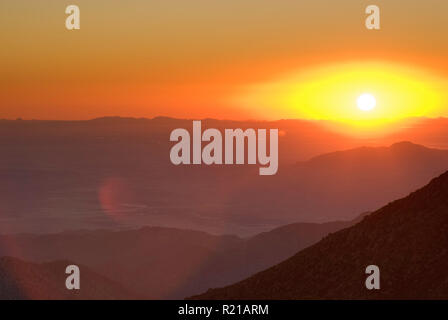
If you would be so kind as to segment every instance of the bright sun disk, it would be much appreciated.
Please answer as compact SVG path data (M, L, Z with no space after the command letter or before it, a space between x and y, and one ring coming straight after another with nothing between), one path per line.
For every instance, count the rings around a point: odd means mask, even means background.
M374 96L373 95L368 93L363 93L365 94L360 95L357 100L357 105L360 110L365 111L369 111L375 108L376 104L376 100Z

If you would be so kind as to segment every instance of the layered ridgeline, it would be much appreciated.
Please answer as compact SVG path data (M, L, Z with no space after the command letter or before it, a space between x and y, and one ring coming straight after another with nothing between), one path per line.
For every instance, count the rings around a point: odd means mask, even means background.
M279 226L296 222L322 222L352 219L362 212L371 211L428 183L430 179L448 170L448 151L424 147L409 143L391 144L404 139L444 148L448 119L433 121L424 126L430 140L407 133L386 141L359 140L332 133L316 122L289 120L269 122L202 120L203 129L216 128L221 131L230 128L279 129L279 169L276 175L259 177L257 165L206 166L174 166L170 160L170 133L177 128L191 128L192 121L164 118L142 119L106 118L87 121L0 121L0 143L1 147L0 168L0 234L23 233L54 233L66 230L138 228L145 225L153 225L205 231L214 234L236 234L240 236L250 236ZM387 145L391 147L372 147L349 149L364 145Z
M118 282L133 292L137 292L141 297L153 299L170 298L182 298L200 293L211 287L228 285L278 263L304 248L315 243L328 234L352 225L360 221L360 217L352 221L339 221L320 224L306 223L298 223L285 226L248 238L241 238L234 236L216 236L202 232L169 228L147 227L138 230L120 231L85 231L43 235L18 235L0 236L0 256L14 256L30 261L39 262L66 259L89 268ZM90 281L81 267L83 293L84 283ZM55 274L65 277L62 266L59 271L48 275L52 278ZM64 284L63 278L57 283ZM103 292L106 298L108 292ZM89 283L95 285L96 281Z
M0 260L0 300L10 299L12 300L35 299L41 300L46 299L58 300L85 299L134 299L139 298L117 283L102 276L92 271L88 268L81 266L82 270L82 286L80 290L68 290L65 286L66 276L65 271L66 267L73 263L66 261L58 261L40 264L27 262L15 258L7 257L2 257Z
M219 289L214 289L194 298L207 299L373 299L388 298L407 299L448 298L448 172L432 180L428 185L404 198L391 203L364 218L360 223L328 236L315 245L301 251L291 258L271 268L234 285ZM380 269L381 290L367 290L365 286L366 275L365 270L368 265L377 265Z

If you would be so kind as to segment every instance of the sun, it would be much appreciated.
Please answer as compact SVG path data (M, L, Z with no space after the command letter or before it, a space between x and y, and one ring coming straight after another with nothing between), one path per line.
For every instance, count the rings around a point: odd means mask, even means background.
M376 100L374 96L373 95L368 93L363 93L365 94L360 95L357 100L357 105L360 110L365 111L369 111L375 108L376 104Z
M375 108L376 104L376 100L375 98L372 94L368 93L364 93L359 96L357 100L357 105L360 110L365 111L369 111Z

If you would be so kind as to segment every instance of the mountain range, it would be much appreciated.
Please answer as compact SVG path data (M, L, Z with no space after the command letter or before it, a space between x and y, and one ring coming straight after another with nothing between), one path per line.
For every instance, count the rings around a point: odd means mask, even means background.
M417 262L415 269L406 271L415 283L426 291L414 297L437 297L445 294L434 282L422 285L415 273L420 270L433 275L423 264L422 259L429 259L428 266L441 272L433 262L443 264L444 247L418 242L425 235L416 229L418 224L435 240L444 241L439 228L445 227L442 214L446 203L424 190L431 189L435 196L444 193L444 176L405 199L409 193L425 185L434 177L448 170L448 150L432 148L405 141L385 146L356 147L360 140L329 132L317 123L291 120L269 122L204 120L204 126L217 128L278 127L282 130L280 156L282 160L278 175L260 178L254 166L173 166L168 159L170 129L190 126L192 121L159 117L151 120L143 119L104 118L87 121L0 121L0 144L3 148L0 163L0 251L2 270L22 270L24 284L11 283L11 272L4 271L0 286L11 297L23 298L17 288L25 288L24 292L35 292L32 298L47 297L45 291L35 291L33 279L41 277L45 287L61 284L63 260L83 267L92 286L104 289L83 292L89 297L182 298L199 294L209 288L224 287L243 280L265 269L276 266L236 285L211 291L200 298L249 297L249 292L260 292L258 297L291 298L374 298L405 297L404 291L389 290L387 284L392 282L395 289L400 279L397 269L406 267L401 263L399 250L404 250L403 262ZM431 119L420 123L419 135L412 135L419 141L427 139L441 145L447 119ZM376 260L382 271L383 290L364 292L358 281L366 278L360 264L375 264ZM432 257L420 252L413 256L402 239L410 243L410 247L431 253ZM288 281L287 273L295 274L296 268L304 278L294 275L301 285ZM77 298L68 295L57 287L54 298ZM311 138L324 133L329 135L327 141ZM347 280L353 287L337 284L337 279ZM314 281L327 285L314 291ZM360 212L374 212L364 219ZM402 208L395 207L394 203L404 203ZM415 194L425 194L414 201ZM353 254L344 251L344 246L350 249ZM320 271L330 273L327 279ZM342 270L349 270L344 279ZM378 238L379 248L372 240ZM394 139L402 137L395 132ZM337 254L345 258L338 261ZM389 212L386 216L377 212ZM279 287L284 295L277 293Z
M367 216L357 224L327 236L318 243L299 252L287 260L236 284L219 289L213 289L193 298L200 299L446 299L448 295L448 232L448 171L433 180L426 186L399 200L394 201ZM365 270L368 265L377 265L380 271L380 290L368 290L365 286L366 275Z
M202 121L204 128L278 128L281 132L279 144L280 167L277 175L270 177L259 177L256 166L174 166L169 160L169 133L176 128L191 128L192 121L159 117L152 119L105 118L88 121L14 121L0 120L0 144L2 151L0 162L0 233L55 233L67 230L92 229L136 229L145 225L151 225L203 231L214 234L234 234L245 237L298 221L315 223L354 219L359 213L373 210L424 185L433 177L448 169L448 151L425 147L409 142L394 143L387 147L376 147L378 142L352 138L332 132L320 123L300 120L262 121L230 121L207 119ZM443 145L440 139L446 119L432 119L420 125L419 130L428 134L414 137L419 141L435 141L430 145ZM394 138L398 139L403 137L397 133ZM365 143L368 147L356 147Z
M12 256L29 261L47 263L56 260L69 260L76 264L83 265L119 283L141 297L150 299L175 298L182 298L202 292L211 286L227 285L240 280L284 260L303 248L315 243L328 234L349 226L360 220L361 216L357 220L323 223L324 224L298 223L285 226L248 238L242 238L234 236L215 236L203 232L157 227L147 227L136 230L122 231L107 231L103 230L70 232L44 235L16 235L0 236L0 256Z

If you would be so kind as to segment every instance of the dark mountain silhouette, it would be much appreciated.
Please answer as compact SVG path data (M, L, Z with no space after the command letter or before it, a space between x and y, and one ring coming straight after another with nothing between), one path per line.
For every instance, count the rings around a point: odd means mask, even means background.
M81 285L79 290L68 290L65 286L66 277L65 270L67 266L74 263L66 261L58 261L40 264L26 262L19 259L8 257L0 257L0 300L23 300L27 299L40 300L54 300L117 299L135 299L139 297L131 293L116 282L110 280L92 271L88 267L80 266L80 273Z
M265 271L259 273L239 283L220 289L214 289L194 298L203 299L444 299L448 298L448 171L433 180L426 186L404 198L393 202L367 216L358 224L330 235L314 245L301 251L291 258ZM366 276L365 269L369 265L378 265L381 271L381 290L366 290L365 285Z
M221 286L233 283L284 260L303 248L315 243L328 234L349 226L357 222L359 218L353 221L344 221L319 224L299 223L289 225L245 239L232 236L214 236L202 232L163 228L152 228L148 227L137 230L116 232L108 231L95 231L75 232L45 235L14 235L0 237L0 256L13 255L30 261L50 261L58 259L68 259L87 266L147 298L181 298L202 292L211 286Z

